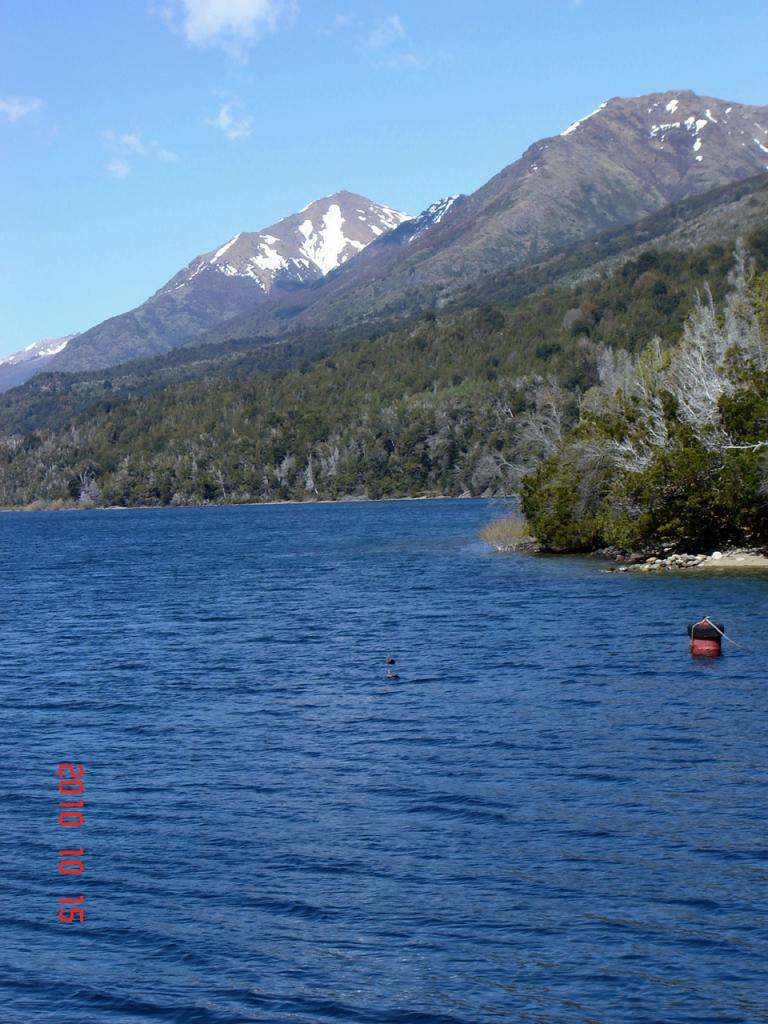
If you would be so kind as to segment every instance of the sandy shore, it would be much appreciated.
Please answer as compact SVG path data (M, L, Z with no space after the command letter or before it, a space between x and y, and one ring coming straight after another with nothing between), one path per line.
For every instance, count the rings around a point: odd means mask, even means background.
M744 552L722 552L720 559L710 556L691 569L700 571L704 570L721 569L725 570L744 569L753 570L757 569L768 570L768 557L764 555Z

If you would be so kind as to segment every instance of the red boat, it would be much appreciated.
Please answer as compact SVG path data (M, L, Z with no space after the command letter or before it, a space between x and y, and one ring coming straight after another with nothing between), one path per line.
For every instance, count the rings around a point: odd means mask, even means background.
M723 624L715 623L708 617L704 617L703 619L695 623L688 625L688 634L690 638L690 651L692 655L717 656L722 653L721 646L724 629Z

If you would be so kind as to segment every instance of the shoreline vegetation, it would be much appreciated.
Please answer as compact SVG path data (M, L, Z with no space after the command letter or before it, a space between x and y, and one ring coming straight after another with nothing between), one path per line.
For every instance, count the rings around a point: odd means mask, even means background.
M768 554L764 548L733 547L722 551L716 550L709 553L674 553L660 556L654 555L626 554L615 549L600 549L590 552L569 552L619 563L602 570L608 573L661 573L677 571L726 570L768 570ZM512 516L493 521L482 529L480 537L502 554L552 554L541 547L531 535L524 519L518 516Z
M586 554L590 557L625 563L601 570L608 573L626 572L658 573L686 570L739 570L743 571L768 570L768 552L757 548L731 548L724 551L714 551L708 554L672 554L665 557L628 555L614 549L600 549ZM137 511L162 508L221 508L225 507L348 504L370 501L383 502L404 501L413 502L439 500L479 500L474 496L467 494L456 496L438 494L413 496L372 498L364 496L346 496L336 499L292 499L234 503L205 503L169 506L146 505L136 506L115 505L105 506L92 503L55 501L50 503L34 502L24 507L0 508L0 513L103 511ZM494 520L481 529L481 538L499 552L506 554L554 554L542 548L531 534L524 518L518 514ZM585 554L584 552L556 552L560 554Z
M0 513L63 512L88 511L128 511L152 509L203 508L215 508L261 506L343 504L373 501L378 502L406 501L413 502L440 500L473 500L479 497L468 494L454 495L438 494L423 495L391 496L372 498L365 495L349 495L331 499L321 498L256 500L239 502L209 501L159 505L155 504L133 505L101 505L93 502L71 501L60 499L49 502L35 501L22 506L0 506Z
M728 550L733 566L758 558L768 546L768 269L746 259L745 249L738 245L729 290L722 308L717 308L709 292L699 297L676 345L665 350L655 338L636 359L618 350L604 363L599 384L582 395L576 424L560 434L548 455L522 479L520 508L539 550L566 553L612 551L635 562L644 559L643 571L703 565L700 553L711 552L706 564Z
M487 543L493 546L499 551L505 553L535 553L540 550L535 539L531 535L524 519L516 514L492 521L481 530L481 538Z
M656 338L636 359L618 351L602 366L600 383L582 395L576 424L556 437L548 454L522 479L520 513L486 525L480 536L502 552L581 554L617 562L603 572L751 571L768 569L768 268L749 259L739 245L722 309L717 308L709 291L699 297L676 345L664 350Z
M445 311L411 310L400 319L343 331L321 331L267 345L253 339L189 362L184 347L159 360L79 374L46 373L0 397L0 506L22 508L36 503L133 507L238 504L367 496L370 500L428 495L499 497L520 493L520 478L550 456L576 422L584 396L606 386L611 370L634 364L642 347L657 335L664 352L677 341L696 295L708 281L718 309L725 298L733 256L731 239L713 241L707 233L693 249L632 250L593 276L521 292L526 275L493 277ZM768 231L748 233L749 252L768 266Z
M357 340L292 369L181 381L153 389L143 376L129 386L121 376L76 379L46 375L0 400L0 507L8 511L223 506L471 497L506 498L516 494L528 528L491 525L486 539L506 549L583 554L610 550L647 559L737 549L768 550L768 227L750 234L748 246L709 245L686 254L651 250L584 284L545 291L524 300L418 319L384 334Z

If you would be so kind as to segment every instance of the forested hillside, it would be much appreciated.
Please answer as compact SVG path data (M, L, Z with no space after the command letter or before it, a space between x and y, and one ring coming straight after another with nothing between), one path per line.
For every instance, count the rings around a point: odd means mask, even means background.
M304 331L366 330L383 320L401 323L426 310L439 314L476 303L488 275L499 275L503 302L560 278L568 263L592 270L606 233L622 237L633 224L649 222L643 242L655 237L653 222L663 225L674 209L685 219L685 201L710 203L712 195L764 176L768 108L675 91L630 98L614 97L555 136L539 140L469 196L439 200L415 218L346 191L324 197L262 230L245 230L188 263L139 306L81 332L56 353L34 361L30 370L76 372L113 367L132 359L152 357L182 345L241 339L275 339ZM18 379L0 367L0 391ZM730 223L729 233L739 230L735 216Z
M768 276L764 255L755 261L739 250L726 301L720 310L707 291L698 300L677 344L666 351L656 338L636 358L620 350L606 363L600 381L582 397L578 424L559 441L551 454L523 482L522 507L533 534L549 550L585 550L611 545L625 551L704 551L730 544L764 544L768 542Z
M716 304L722 302L733 260L732 245L714 243L684 251L648 250L609 273L571 287L550 288L517 304L496 303L444 317L429 313L398 330L345 345L288 370L203 376L144 393L138 380L122 395L120 379L52 377L6 398L0 454L0 503L9 508L39 503L129 505L436 494L499 494L514 491L524 470L553 451L576 417L580 397L600 383L621 352L638 353L657 335L661 350L676 342L697 295L708 282ZM768 255L768 232L758 229L748 239L749 252L763 265ZM50 425L30 431L24 424L31 418ZM265 358L262 354L235 352L232 359Z
M650 322L642 301L648 297L632 293L630 315L623 317L626 335L642 340L649 324L673 337L690 302L690 285L710 277L716 290L735 238L755 234L755 226L768 223L768 176L764 173L747 180L720 187L676 203L636 223L607 231L587 244L560 250L544 262L488 275L457 292L454 303L435 316L441 326L450 325L462 312L491 306L509 309L550 287L573 309L575 300L590 299L593 283L587 291L570 297L570 286L611 274L625 265L630 275L635 261L668 260L658 291L665 287L678 295L677 299L655 300ZM260 335L248 319L228 322L214 332L162 355L100 370L43 373L24 386L0 395L0 433L24 433L41 429L59 429L95 403L144 396L156 390L202 378L233 378L290 369L324 358L346 345L376 340L396 332L406 335L411 326L430 314L431 300L426 313L416 305L406 314L347 327L321 328L295 327L283 340ZM542 319L542 329L552 340L561 324L539 308L534 315ZM695 250L698 258L686 268L677 256ZM611 311L609 307L599 330L610 333ZM527 335L516 326L517 335L524 344ZM672 310L671 321L657 314Z

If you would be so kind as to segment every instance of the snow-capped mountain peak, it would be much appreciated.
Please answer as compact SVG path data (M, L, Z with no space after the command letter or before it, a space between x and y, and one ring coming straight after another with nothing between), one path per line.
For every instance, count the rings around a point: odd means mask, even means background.
M568 127L563 135L540 139L470 196L444 199L414 218L345 191L316 200L299 212L257 232L235 233L191 262L141 306L96 325L50 359L58 371L90 369L157 354L198 341L282 336L294 327L315 324L331 326L395 315L466 294L469 282L486 274L521 270L567 247L574 247L613 227L632 223L669 205L763 172L768 164L768 107L734 103L680 89L627 98L614 97Z
M199 335L222 323L255 310L277 289L294 292L315 283L411 218L406 214L353 193L342 191L310 203L302 210L256 232L241 231L190 262L140 306L94 326L55 358L57 369L72 370L87 366L106 366L125 359L150 356L193 341Z
M754 111L758 109L699 96L689 90L682 90L678 92L656 93L644 98L649 105L641 107L637 102L616 98L605 101L589 114L575 121L561 133L561 137L567 137L583 130L598 131L610 124L616 125L616 116L631 117L633 130L644 132L656 152L687 159L692 164L701 164L705 159L708 140L710 145L710 156L719 154L727 146L731 145L729 138L759 158L758 154L768 155L768 120L761 113L759 121L754 116ZM768 169L768 162L763 162L764 169Z
M252 282L264 292L269 292L277 282L302 284L326 275L362 250L375 239L411 218L406 214L349 192L340 192L309 204L297 213L259 232L240 232L218 248L195 259L160 291L185 291L199 275L217 274Z
M61 338L45 339L33 343L27 346L22 350L9 356L0 359L0 366L5 365L11 366L55 355L62 351L75 335L69 335Z
M569 135L576 131L583 124L608 106L608 101L603 101L595 110L581 118L573 122L562 132L560 134L564 137Z
M707 141L718 150L727 135L740 140L743 146L750 149L755 146L758 152L768 156L768 119L761 117L760 123L753 118L745 118L741 109L734 115L734 106L718 100L706 101L692 93L684 92L663 103L663 98L653 100L647 110L649 122L648 136L658 150L689 148L698 163L704 162Z
M59 338L48 338L33 343L27 346L22 350L0 359L0 393L24 383L32 377L47 369L53 358L64 350L68 344L77 335L73 334Z
M453 195L438 200L409 222L409 243L413 241L434 225L439 224L451 208L459 199L464 198L460 195Z

